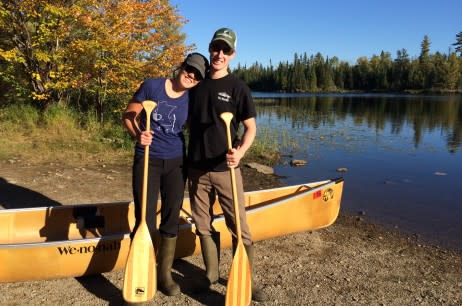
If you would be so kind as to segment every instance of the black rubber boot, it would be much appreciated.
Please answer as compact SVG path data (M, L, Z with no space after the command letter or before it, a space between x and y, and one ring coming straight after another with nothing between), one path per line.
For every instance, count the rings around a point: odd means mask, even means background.
M181 291L179 286L172 278L171 270L174 259L177 238L175 237L172 238L162 237L158 254L158 289L166 295L169 296L173 296L178 295Z
M258 302L263 302L268 300L268 298L264 291L255 283L254 278L253 266L254 260L254 246L252 245L244 245L244 247L246 251L248 257L251 270L251 279L252 283L251 287L252 291L252 300ZM233 250L235 250L235 247L233 247Z

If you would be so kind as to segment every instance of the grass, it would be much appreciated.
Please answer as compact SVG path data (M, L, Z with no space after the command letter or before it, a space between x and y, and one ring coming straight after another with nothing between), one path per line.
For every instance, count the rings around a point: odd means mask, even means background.
M96 123L90 118L81 116L76 112L64 106L54 106L41 113L34 108L26 105L15 105L0 110L0 131L2 135L0 139L0 159L4 160L11 159L17 159L26 160L32 163L37 163L55 161L55 162L80 163L87 161L109 162L118 162L130 160L132 152L132 143L121 124L110 123L102 125Z
M280 161L282 152L287 153L292 152L299 147L299 144L291 138L288 130L278 128L268 125L260 125L258 129L257 135L253 144L246 156L246 158L268 165L273 165Z
M42 113L30 105L13 105L0 109L0 160L19 159L33 163L62 162L69 164L94 163L131 163L133 151L133 142L126 132L120 121L109 122L102 125L92 116L88 114L80 114L66 106L58 105L52 106ZM251 148L245 156L245 161L255 161L270 165L278 161L280 157L279 151L290 142L287 133L278 134L276 130L269 127L259 127L257 136Z

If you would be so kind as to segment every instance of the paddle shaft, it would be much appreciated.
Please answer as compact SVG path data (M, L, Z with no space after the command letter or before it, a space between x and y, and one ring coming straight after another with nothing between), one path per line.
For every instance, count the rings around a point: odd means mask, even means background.
M145 144L144 149L144 163L143 178L142 193L141 214L141 218L140 222L146 223L146 214L147 200L148 178L149 155L149 146ZM145 108L146 114L146 131L150 131L150 117L152 109L150 110Z
M147 200L148 178L149 154L149 145L144 145L144 162L143 177L142 194L141 213L140 226L141 223L146 224L146 214ZM157 104L155 102L148 100L142 102L143 107L146 113L146 131L150 132L151 115L152 111L156 108Z
M238 199L236 183L235 170L234 168L230 168L230 174L231 178L232 190L234 206L235 215L236 231L237 239L240 240L242 239L240 219L239 208L239 203ZM230 131L228 127L227 131L228 145L229 149L231 149L231 146Z
M243 244L242 239L239 208L239 202L237 193L235 173L235 169L230 166L230 173L234 206L237 242L236 249L229 275L225 303L226 306L249 305L251 300L251 275L249 259ZM228 151L232 149L231 135L230 130L230 123L233 117L232 113L226 112L220 115L226 126Z

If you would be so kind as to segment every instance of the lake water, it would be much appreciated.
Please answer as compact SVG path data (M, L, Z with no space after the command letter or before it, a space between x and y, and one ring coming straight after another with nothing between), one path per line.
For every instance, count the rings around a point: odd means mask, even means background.
M287 155L280 164L275 165L275 174L282 176L285 184L295 184L343 176L345 181L342 203L342 210L351 214L361 214L363 218L409 233L418 235L419 239L445 247L462 250L462 201L458 191L462 190L462 96L426 96L367 94L334 94L330 95L253 93L257 108L257 122L260 135L267 134L269 138L278 138L280 151ZM290 167L290 159L302 159L308 162L305 167ZM338 172L338 168L347 168L347 172Z

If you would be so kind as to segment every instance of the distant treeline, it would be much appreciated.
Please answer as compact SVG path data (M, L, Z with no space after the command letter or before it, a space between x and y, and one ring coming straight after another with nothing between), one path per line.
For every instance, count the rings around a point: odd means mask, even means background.
M446 55L439 52L431 54L429 37L425 35L421 45L421 54L416 58L411 58L405 49L398 50L394 60L390 53L382 51L379 55L373 55L370 59L361 56L354 65L335 57L328 58L319 53L309 56L305 54L295 54L292 62L280 62L275 68L271 63L267 68L257 62L249 67L239 65L233 72L247 83L253 91L308 92L375 91L392 91L396 92L413 91L453 92L462 90L462 32L457 35L456 47L455 52L450 51ZM459 57L456 52L460 52Z

